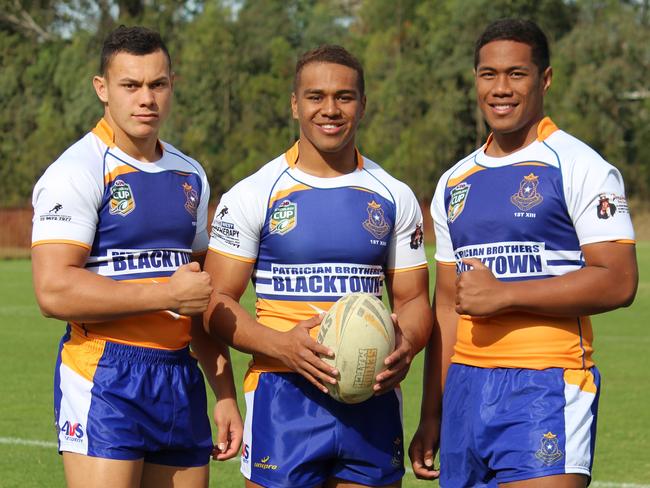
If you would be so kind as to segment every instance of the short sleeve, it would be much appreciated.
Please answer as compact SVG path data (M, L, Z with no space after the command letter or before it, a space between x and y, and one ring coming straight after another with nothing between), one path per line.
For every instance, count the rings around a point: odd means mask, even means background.
M635 237L626 199L623 180L619 171L595 153L588 155L587 161L581 161L573 166L571 173L565 181L565 192L568 210L573 222L579 241L581 245L599 242L623 240L634 240Z
M396 217L387 262L387 269L391 271L404 271L426 265L426 256L424 250L422 213L418 202L411 190L405 185L398 194L396 205Z
M94 175L91 165L84 165L82 161L73 160L65 155L51 165L35 185L32 201L34 211L32 235L32 246L47 243L68 243L90 248L93 244L103 192L103 182L99 168Z
M259 201L259 196L246 191L245 187L241 182L222 196L212 222L209 245L211 250L248 262L254 262L257 258L261 231L264 223L264 214L263 203Z
M435 257L436 261L450 263L455 262L454 253L447 221L447 215L444 203L446 179L446 174L439 181L433 197L430 209L434 227L436 242L436 250Z
M192 253L201 253L207 250L209 241L207 225L208 213L208 205L210 197L210 189L208 180L206 175L202 172L201 177L202 189L200 201L197 210L196 235L192 245Z

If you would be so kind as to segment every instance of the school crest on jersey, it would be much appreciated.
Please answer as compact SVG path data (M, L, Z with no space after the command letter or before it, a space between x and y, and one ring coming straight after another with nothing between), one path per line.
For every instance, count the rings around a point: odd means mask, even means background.
M125 216L132 212L136 206L133 193L129 184L120 179L115 181L110 189L111 197L109 204L109 214Z
M197 191L193 189L192 185L188 184L187 182L183 182L183 189L185 194L186 200L184 207L192 217L196 218L197 214L198 202L198 195Z
M563 454L559 447L557 436L553 434L550 431L542 436L540 442L541 444L539 450L535 454L536 457L541 460L544 464L549 465L553 464L563 457Z
M532 172L521 180L519 185L519 189L517 193L511 196L511 202L521 210L526 211L540 204L543 200L543 196L537 192L538 189L539 177L534 175Z
M448 209L448 220L450 223L454 222L463 211L467 200L471 185L465 182L462 182L453 188L450 192L450 201Z
M278 234L283 235L289 232L295 228L297 224L297 211L298 207L297 204L288 200L284 200L280 204L272 213L269 224L269 230L271 234Z
M387 221L380 203L379 205L374 200L369 202L367 208L368 218L362 223L363 227L377 239L381 239L387 235L390 231L390 225Z

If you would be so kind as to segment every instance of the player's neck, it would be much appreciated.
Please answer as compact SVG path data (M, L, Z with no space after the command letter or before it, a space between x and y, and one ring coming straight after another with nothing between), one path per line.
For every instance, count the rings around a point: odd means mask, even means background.
M491 157L503 157L525 148L537 139L538 131L538 126L544 115L542 115L529 124L515 131L505 133L493 131L491 140L485 150L485 154Z
M319 150L304 138L301 138L299 142L299 153L297 165L304 172L314 176L325 178L335 177L350 173L356 170L357 166L356 152L353 138L346 146L335 152L324 152Z
M105 113L104 117L112 129L116 146L120 148L125 153L135 159L142 162L154 162L158 160L162 157L162 148L158 142L158 136L157 132L145 138L137 138L130 135L120 128L111 117L109 113Z

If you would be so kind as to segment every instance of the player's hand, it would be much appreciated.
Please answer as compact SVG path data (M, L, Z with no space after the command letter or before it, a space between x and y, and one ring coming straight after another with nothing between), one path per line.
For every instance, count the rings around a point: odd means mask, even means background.
M194 315L203 313L207 308L212 291L211 279L209 274L201 270L200 265L196 262L193 262L180 266L170 278L167 284L172 303L170 309L182 315Z
M218 399L214 408L214 421L217 428L217 441L212 452L212 458L218 461L223 461L232 458L238 454L243 436L243 422L235 399L231 398Z
M327 347L315 341L309 334L309 330L321 323L324 313L300 322L292 329L278 335L279 341L273 349L276 351L275 356L284 363L287 367L303 376L321 391L328 393L324 383L335 384L338 370L324 362L318 355L333 357L334 353Z
M409 456L415 476L419 479L432 480L437 479L440 475L440 470L434 468L434 461L439 445L440 421L434 418L426 420L421 420L417 430L410 444L408 452Z
M456 313L479 317L492 315L504 311L506 304L505 284L497 279L489 268L478 259L472 258L465 258L461 261L472 268L460 274L456 281Z
M375 379L376 383L373 387L375 394L379 395L393 390L406 376L409 370L413 357L413 347L410 341L404 335L399 325L396 314L391 314L395 330L395 340L396 348L384 361L386 369L378 374Z

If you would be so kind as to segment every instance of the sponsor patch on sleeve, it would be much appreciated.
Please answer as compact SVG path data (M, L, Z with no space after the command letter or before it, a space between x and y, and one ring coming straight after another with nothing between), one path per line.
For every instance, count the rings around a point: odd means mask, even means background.
M618 195L611 193L603 193L599 195L596 207L597 218L605 220L615 217L618 213L618 215L628 214L629 213L627 201L624 195Z

